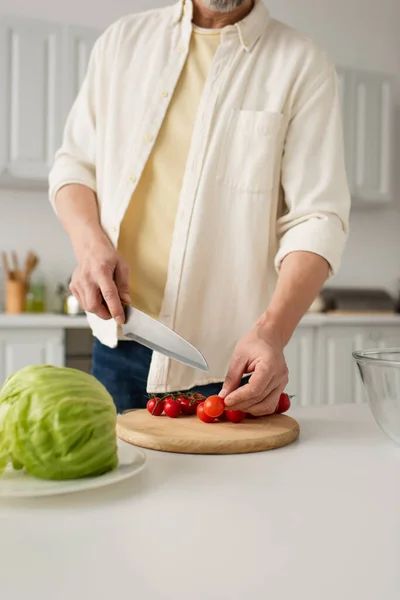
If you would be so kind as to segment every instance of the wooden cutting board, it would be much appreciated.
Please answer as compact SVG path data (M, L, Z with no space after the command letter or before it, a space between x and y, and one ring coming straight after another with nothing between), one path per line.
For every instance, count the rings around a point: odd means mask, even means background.
M189 416L172 419L166 416L154 417L145 410L135 410L119 417L117 423L117 434L119 438L134 445L149 449L169 452L193 454L235 454L257 452L273 449L288 445L298 438L300 429L298 423L292 418L285 415L274 415L257 419L245 419L242 423L238 424L227 422L204 423L195 416Z

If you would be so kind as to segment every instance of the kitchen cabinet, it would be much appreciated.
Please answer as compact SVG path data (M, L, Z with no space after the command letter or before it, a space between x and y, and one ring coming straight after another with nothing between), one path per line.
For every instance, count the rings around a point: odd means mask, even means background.
M375 348L387 349L394 348L400 348L400 327L380 326L382 327L376 327L371 329L371 335L373 338Z
M360 404L364 402L365 396L363 387L355 361L351 358L354 351L371 349L400 347L400 326L388 326L372 325L360 327L352 326L333 326L320 327L317 337L315 363L315 371L317 379L316 385L315 404L338 404L346 402L351 398L353 402Z
M80 89L85 77L92 49L99 34L96 30L80 27L69 27L65 29L64 52L65 72L67 75L64 84L66 88L64 97L65 101L63 109L65 119Z
M73 368L90 374L92 365L93 335L90 329L69 329L66 331L65 344L66 366L70 368Z
M8 330L0 330L0 384L11 375L20 369L30 365L46 364L50 364L54 366L64 366L65 361L64 352L64 331L61 329L49 329L41 330L33 329L27 330L21 329Z
M352 196L357 204L369 205L389 202L393 200L392 178L394 157L392 132L394 127L394 111L392 82L389 77L380 74L337 68L342 108L346 165L348 178Z
M0 22L0 97L0 128L5 134L1 136L0 167L0 179L14 178L37 181L46 179L56 150L60 144L62 128L61 110L62 102L62 26L17 18L3 18Z
M28 19L0 17L0 106L0 130L5 132L0 138L0 184L13 186L23 183L36 183L46 186L49 172L53 162L55 153L61 144L64 123L73 102L84 79L92 47L98 35L97 30L75 27L69 27Z
M289 372L289 382L286 390L289 395L294 395L292 402L293 406L298 406L312 404L315 391L314 362L315 333L314 328L305 326L298 328L285 350L285 356Z
M350 401L360 404L364 401L364 393L355 362L352 358L352 353L356 350L363 350L376 347L369 327L339 326L327 326L319 330L316 351L315 371L317 380L315 400L315 404L338 404Z

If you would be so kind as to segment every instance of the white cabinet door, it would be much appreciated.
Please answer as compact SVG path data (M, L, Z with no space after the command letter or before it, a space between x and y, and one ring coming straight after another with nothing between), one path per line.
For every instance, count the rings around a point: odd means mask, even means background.
M289 383L286 390L289 395L295 395L291 402L295 406L303 406L313 404L315 372L314 371L314 354L315 336L313 328L300 326L296 331L285 350L285 356L289 371Z
M63 330L43 330L28 329L24 330L0 330L0 386L5 380L5 379L20 369L29 365L50 364L56 366L64 366L65 361L64 334Z
M85 77L92 49L96 40L99 35L98 31L91 29L79 27L68 27L65 31L65 50L64 55L66 79L65 80L65 90L64 117L66 117L81 87Z
M1 20L0 37L0 79L1 83L0 118L0 130L5 133L1 137L2 150L0 154L0 173L5 177L42 181L46 181L56 150L61 142L62 58L62 30L60 26L37 21L13 18L5 18Z
M377 343L376 347L384 349L400 349L400 326L381 326L376 328L376 339Z
M0 19L0 178L5 175L8 157L8 117L7 112L8 108L7 99L7 82L5 78L8 66L6 53L7 47L7 29L4 20Z
M336 69L338 77L342 115L344 146L346 170L349 186L353 195L354 185L354 179L353 175L354 171L354 153L353 134L354 130L353 121L353 94L352 90L351 73L347 70L339 68Z
M365 326L361 327L349 326L325 326L320 328L316 346L316 357L315 366L318 384L316 390L316 396L315 400L317 404L330 404L363 403L365 399L364 391L357 367L352 355L354 350L363 350L377 347L377 333L374 333L374 328Z
M355 131L354 135L355 151L354 180L354 194L356 198L373 202L380 201L387 202L392 200L392 171L393 151L392 131L394 126L394 118L391 82L383 76L367 73L356 72L352 75L354 95L354 123Z
M366 204L381 202L389 202L393 200L392 178L393 174L393 145L394 109L392 83L390 79L384 75L359 71L354 71L337 68L342 105L346 164L348 178L353 198Z

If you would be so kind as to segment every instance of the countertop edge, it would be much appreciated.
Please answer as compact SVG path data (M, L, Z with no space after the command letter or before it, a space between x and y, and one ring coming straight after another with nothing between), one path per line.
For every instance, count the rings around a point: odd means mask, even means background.
M22 329L26 328L33 329L39 328L41 329L45 328L49 329L53 328L57 329L88 329L89 325L85 315L74 316L57 314L28 314L12 315L0 314L0 329Z
M57 314L31 314L9 315L0 313L0 329L47 328L74 329L89 329L89 325L87 320L86 315L73 316ZM352 325L400 325L400 314L353 314L340 314L310 313L303 317L299 325L300 328L305 327Z

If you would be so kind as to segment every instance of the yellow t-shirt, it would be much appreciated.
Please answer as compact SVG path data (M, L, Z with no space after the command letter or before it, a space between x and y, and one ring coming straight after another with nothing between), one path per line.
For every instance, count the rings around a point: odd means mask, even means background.
M187 59L173 96L164 121L139 183L134 193L121 225L118 250L130 266L130 290L133 306L158 319L162 304L166 282L171 243L182 184L197 112L206 79L215 53L220 42L220 32L216 30L202 30L194 28Z

